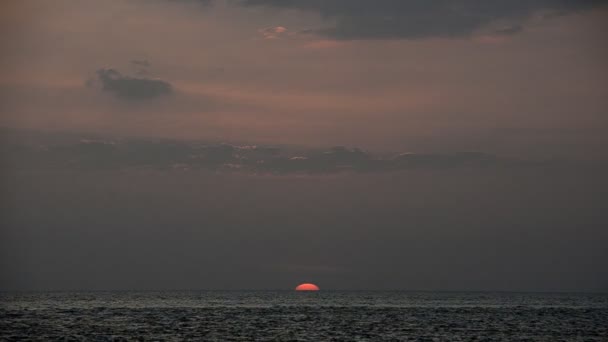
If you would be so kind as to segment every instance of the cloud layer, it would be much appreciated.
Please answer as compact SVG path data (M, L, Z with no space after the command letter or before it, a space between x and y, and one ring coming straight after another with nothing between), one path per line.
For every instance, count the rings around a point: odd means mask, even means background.
M493 155L477 152L433 153L406 153L395 155L376 155L358 148L339 146L326 149L251 145L239 145L224 143L208 143L188 141L139 139L115 139L68 137L62 136L61 139L36 138L36 143L25 143L22 139L12 143L8 141L4 146L3 155L8 156L15 164L32 168L65 167L73 168L116 169L148 168L159 169L194 170L198 169L219 171L270 174L322 174L346 172L381 172L422 168L440 169L466 167L505 166L510 162Z
M606 0L541 0L519 1L471 0L448 1L442 0L437 1L417 0L409 1L393 0L244 0L240 3L246 6L262 6L311 11L318 12L323 18L334 21L335 25L309 31L338 40L365 39L412 39L432 37L458 37L467 36L480 29L490 28L494 25L507 24L509 28L518 28L506 31L513 33L520 31L524 21L536 13L551 14L562 14L587 9L607 4ZM505 30L497 26L496 31Z

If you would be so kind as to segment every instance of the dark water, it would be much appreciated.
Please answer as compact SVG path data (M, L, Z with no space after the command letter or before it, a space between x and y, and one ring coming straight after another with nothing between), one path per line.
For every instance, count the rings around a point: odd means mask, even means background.
M321 291L317 293L273 292L243 292L164 292L12 293L0 294L0 340L91 340L95 341L128 340L290 341L511 341L516 340L539 341L608 341L608 295L572 294L460 293L370 292Z

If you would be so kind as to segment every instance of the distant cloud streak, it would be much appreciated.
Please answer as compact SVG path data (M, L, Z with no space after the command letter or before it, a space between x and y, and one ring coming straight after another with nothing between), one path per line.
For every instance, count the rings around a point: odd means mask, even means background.
M75 168L116 169L142 168L187 170L202 169L226 172L241 172L259 174L324 174L348 172L383 172L421 168L442 169L465 167L481 167L492 166L497 167L509 165L509 161L482 152L430 153L405 153L393 156L378 156L357 148L338 146L327 149L247 145L236 145L224 143L208 143L185 141L137 139L86 139L73 137L63 138L58 142L42 139L35 144L11 143L6 144L3 153L15 161L21 161L21 165L34 168L63 167Z

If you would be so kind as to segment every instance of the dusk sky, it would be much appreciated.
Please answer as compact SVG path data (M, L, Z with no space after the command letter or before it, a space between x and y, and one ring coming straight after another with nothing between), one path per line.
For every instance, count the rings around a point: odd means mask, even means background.
M301 282L312 282L328 289L608 291L608 64L608 0L457 1L397 0L185 0L40 1L4 1L0 6L0 187L0 289L288 289Z

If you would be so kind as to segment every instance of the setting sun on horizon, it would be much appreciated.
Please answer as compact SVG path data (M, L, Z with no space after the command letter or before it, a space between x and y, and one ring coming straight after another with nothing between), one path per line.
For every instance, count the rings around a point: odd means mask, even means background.
M320 289L317 285L310 283L304 283L299 285L294 289L297 291L319 291Z

